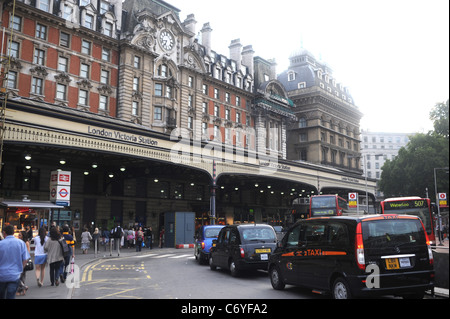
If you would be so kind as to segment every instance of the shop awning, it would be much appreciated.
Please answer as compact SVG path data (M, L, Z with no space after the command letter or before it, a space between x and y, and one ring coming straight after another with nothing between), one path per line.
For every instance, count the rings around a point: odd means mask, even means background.
M12 200L8 201L4 201L0 202L0 206L13 207L20 207L37 208L58 209L63 209L66 207L59 205L57 205L51 202L47 201L29 201L15 200Z

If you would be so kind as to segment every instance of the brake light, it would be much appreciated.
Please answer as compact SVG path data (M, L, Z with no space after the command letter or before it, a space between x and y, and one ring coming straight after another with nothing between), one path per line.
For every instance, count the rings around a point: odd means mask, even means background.
M201 248L204 249L205 249L205 242L201 242Z
M429 260L430 265L434 265L434 260L433 253L431 247L431 242L425 229L425 228L424 224L420 221L422 225L423 230L425 235L428 252Z
M358 223L356 230L355 247L355 253L356 261L358 266L361 270L365 270L365 259L364 248L362 232L362 228L361 223Z
M240 254L241 258L244 258L245 256L245 252L243 248L240 248Z

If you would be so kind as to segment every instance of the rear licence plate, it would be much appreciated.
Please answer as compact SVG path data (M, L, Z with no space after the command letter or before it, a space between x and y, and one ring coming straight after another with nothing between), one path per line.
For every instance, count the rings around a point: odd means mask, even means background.
M267 249L255 249L255 253L270 253L271 251L271 249L269 248Z
M411 266L410 259L406 257L407 258L387 258L386 261L386 269L391 270L403 268Z

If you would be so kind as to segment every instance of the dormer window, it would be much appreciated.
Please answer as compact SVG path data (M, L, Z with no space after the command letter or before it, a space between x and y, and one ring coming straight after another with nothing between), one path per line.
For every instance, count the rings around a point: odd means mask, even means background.
M107 36L112 37L113 33L113 24L109 22L105 22L104 25L103 34Z
M69 20L70 22L73 11L73 7L71 5L65 4L63 6L62 15L63 19L68 20Z
M292 71L288 73L288 81L294 81L295 79L295 72Z
M109 11L109 3L105 1L101 1L100 4L100 14L102 15L108 11Z
M88 14L86 14L84 19L84 23L83 26L87 27L85 28L93 29L94 25L94 17L92 15Z
M41 11L42 10L46 12L49 12L50 8L50 0L39 0L38 3L38 7Z

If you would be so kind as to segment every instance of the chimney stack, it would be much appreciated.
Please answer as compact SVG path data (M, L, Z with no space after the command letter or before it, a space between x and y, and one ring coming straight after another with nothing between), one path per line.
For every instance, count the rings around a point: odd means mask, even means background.
M194 14L189 14L186 19L183 23L186 29L190 32L194 34L196 34L196 26L197 20L196 22Z
M212 27L211 29L210 24L209 22L204 24L202 30L201 28L202 36L202 44L205 48L206 49L206 53L209 55L211 51L211 39Z
M248 67L250 75L254 76L254 55L255 51L253 50L252 45L248 45L243 48L242 55L242 65Z
M242 48L242 46L240 42L240 39L234 39L236 40L232 40L230 46L229 45L230 53L230 59L236 61L237 65L237 69L239 70L241 66L242 56L241 52Z
M113 6L114 4L114 12L116 20L116 28L119 33L121 32L122 28L122 0L111 0L110 2Z

